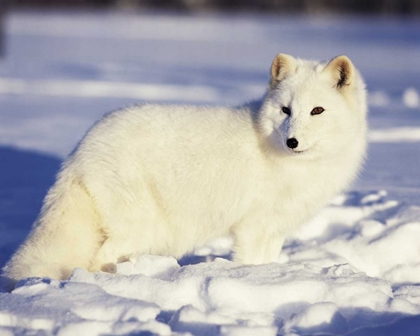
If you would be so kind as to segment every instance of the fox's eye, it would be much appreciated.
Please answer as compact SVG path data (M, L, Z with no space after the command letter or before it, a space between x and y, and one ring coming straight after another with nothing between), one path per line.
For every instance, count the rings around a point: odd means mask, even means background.
M317 115L322 113L323 111L324 113L324 108L320 107L315 107L311 112L310 114L313 115Z
M287 107L282 107L282 111L287 115L291 115L291 110Z

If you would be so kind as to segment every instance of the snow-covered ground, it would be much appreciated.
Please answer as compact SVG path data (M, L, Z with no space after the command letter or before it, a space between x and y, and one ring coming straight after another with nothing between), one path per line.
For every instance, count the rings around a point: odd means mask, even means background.
M339 54L347 54L364 75L370 92L370 148L365 170L353 188L344 195L338 195L326 209L287 241L278 263L259 266L241 266L228 261L231 241L227 238L221 238L195 250L193 254L180 261L165 257L143 256L135 263L118 264L118 274L92 273L77 268L69 280L29 279L21 281L12 293L0 292L0 335L189 335L420 335L420 20L411 18L263 16L249 15L216 15L196 16L168 14L88 13L23 13L9 14L6 23L7 56L0 62L0 266L4 263L28 232L60 163L92 123L105 112L140 101L170 102L204 104L236 104L259 97L264 91L271 61L279 51L306 58L327 59Z

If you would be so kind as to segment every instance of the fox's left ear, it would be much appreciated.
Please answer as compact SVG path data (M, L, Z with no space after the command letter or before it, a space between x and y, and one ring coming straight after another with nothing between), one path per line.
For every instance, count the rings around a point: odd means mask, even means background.
M340 91L344 90L351 85L354 78L354 67L351 61L348 57L344 55L340 55L332 59L326 66L324 70L325 72L329 72L332 77L335 87Z
M296 67L296 60L293 56L286 54L278 54L273 61L271 67L270 86L273 88L282 80L289 74L295 71Z

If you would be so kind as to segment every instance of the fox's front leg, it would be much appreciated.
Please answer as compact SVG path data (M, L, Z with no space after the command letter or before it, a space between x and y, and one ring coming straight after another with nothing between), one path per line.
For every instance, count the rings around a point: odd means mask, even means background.
M284 236L265 226L260 226L254 222L254 225L244 223L233 228L232 232L234 236L234 261L244 264L261 264L273 262L277 262L284 242Z

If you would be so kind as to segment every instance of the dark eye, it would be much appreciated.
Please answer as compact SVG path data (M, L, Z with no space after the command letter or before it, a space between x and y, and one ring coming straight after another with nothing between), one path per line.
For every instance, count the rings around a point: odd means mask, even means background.
M291 115L291 110L287 107L282 107L282 110L285 114L290 115Z
M315 107L311 112L310 114L313 115L318 115L322 113L323 111L324 113L324 108L320 107Z

